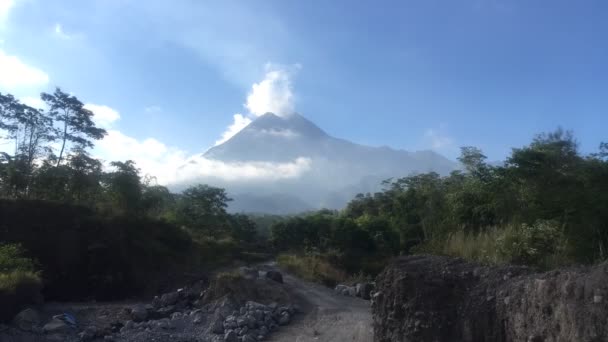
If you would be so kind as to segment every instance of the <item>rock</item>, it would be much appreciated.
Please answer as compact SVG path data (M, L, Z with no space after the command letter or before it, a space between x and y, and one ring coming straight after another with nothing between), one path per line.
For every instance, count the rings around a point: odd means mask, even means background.
M63 334L68 333L71 329L68 325L67 323L62 320L57 318L53 318L51 321L44 325L42 329L44 333L49 334Z
M33 309L28 308L28 309L23 310L16 315L13 320L13 324L18 328L25 331L32 331L35 327L40 325L40 317L37 311Z
M178 292L171 292L162 295L159 302L161 307L165 307L169 306L174 305L179 301L180 296Z
M92 340L97 337L98 333L98 329L97 328L93 326L89 326L83 331L78 334L80 341L85 342L91 341Z
M334 290L337 294L343 294L344 290L348 289L347 288L347 286L345 285L340 284L336 286Z
M281 314L281 315L278 322L280 326L281 325L285 325L289 324L290 320L290 314L286 311Z
M373 285L370 283L360 283L362 284L358 284L359 289L358 292L360 293L357 295L363 299L368 300L372 299L371 298L371 293L373 289Z
M248 279L253 280L258 279L259 275L257 268L247 267L244 266L239 268L239 273L246 279Z
M255 335L250 334L246 334L242 336L241 341L242 342L257 342L257 338L253 336Z
M352 286L347 288L347 292L348 296L355 297L356 297L356 290L354 286Z
M204 316L200 313L196 313L194 316L193 323L195 324L199 324L203 322L204 320Z
M274 271L270 270L272 271L267 271L265 277L268 279L270 279L279 283L283 283L283 277L281 273L277 271Z
M163 307L154 312L153 316L156 318L162 318L169 317L174 311L175 313L175 307L173 306L166 306L168 307Z
M148 311L144 305L138 304L131 308L131 318L136 322L140 322L145 321L148 317Z
M227 342L239 342L238 339L238 337L235 331L231 330L230 330L226 332L224 336L224 341Z
M212 333L216 334L220 334L224 333L224 322L223 317L219 314L215 314L212 319L211 324L211 329Z
M459 341L463 342L484 341L608 341L608 329L605 329L608 306L601 296L608 292L608 263L591 266L571 267L538 274L526 267L510 266L486 266L454 258L424 255L395 258L376 279L376 292L372 297L373 330L376 341Z

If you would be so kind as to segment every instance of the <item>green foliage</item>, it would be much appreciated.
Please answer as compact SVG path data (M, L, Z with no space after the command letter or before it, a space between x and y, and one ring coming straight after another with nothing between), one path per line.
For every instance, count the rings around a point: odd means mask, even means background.
M36 272L35 262L31 259L25 256L25 252L22 246L18 244L0 244L0 273L4 274L13 272L17 271L22 272Z
M282 254L277 257L278 265L306 280L323 284L332 287L347 280L348 276L345 272L335 267L321 256L312 254L301 255L289 254Z
M228 203L231 199L227 195L224 189L201 184L187 188L178 199L178 203L175 212L176 220L179 224L194 230L206 231L210 234L217 236L226 231L229 223L226 210Z
M24 249L18 244L0 244L0 301L2 304L0 307L0 321L4 321L12 317L23 305L38 302L41 297L42 282L35 263L32 259L27 257Z

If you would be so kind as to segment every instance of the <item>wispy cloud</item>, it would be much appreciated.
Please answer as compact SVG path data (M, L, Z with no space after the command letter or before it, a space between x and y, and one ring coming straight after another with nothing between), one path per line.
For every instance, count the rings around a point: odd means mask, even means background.
M55 36L63 40L71 40L79 38L81 38L84 36L80 33L67 33L64 29L63 25L60 23L56 23L54 26L53 31Z
M428 129L425 133L425 138L427 138L430 143L430 146L434 149L442 149L453 145L452 139L448 136L433 129Z
M159 106L155 105L151 105L144 108L144 111L147 113L158 113L162 112L162 108Z

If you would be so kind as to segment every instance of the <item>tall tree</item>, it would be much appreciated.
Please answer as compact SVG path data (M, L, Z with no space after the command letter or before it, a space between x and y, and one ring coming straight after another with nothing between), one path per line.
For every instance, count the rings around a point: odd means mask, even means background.
M63 157L67 142L73 143L79 148L85 149L93 147L93 142L90 140L98 140L103 138L106 134L105 130L97 127L92 119L93 113L89 110L85 108L83 103L74 96L63 92L57 87L54 94L42 93L41 98L49 105L49 114L57 121L62 123L61 132L59 132L59 138L62 142L60 152L56 164L57 167L61 162Z

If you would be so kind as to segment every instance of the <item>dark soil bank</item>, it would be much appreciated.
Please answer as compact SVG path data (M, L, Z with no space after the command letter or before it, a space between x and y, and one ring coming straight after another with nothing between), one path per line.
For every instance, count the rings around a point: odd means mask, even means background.
M608 341L608 262L597 266L563 269L542 273L536 273L524 267L504 266L485 266L453 258L433 256L412 256L395 259L377 278L377 288L372 305L374 324L375 342L418 341L481 342L488 341L515 342L526 341L535 342Z

